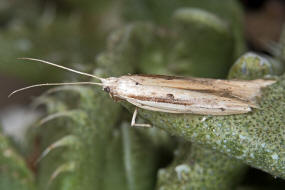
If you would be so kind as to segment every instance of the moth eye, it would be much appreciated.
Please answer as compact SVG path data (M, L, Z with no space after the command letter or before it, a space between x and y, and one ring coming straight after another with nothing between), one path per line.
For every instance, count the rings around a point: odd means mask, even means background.
M136 81L135 85L139 85L138 81L137 83Z
M109 87L105 87L103 90L108 93L110 93L110 88Z
M174 95L172 94L167 94L167 97L173 99L174 99Z

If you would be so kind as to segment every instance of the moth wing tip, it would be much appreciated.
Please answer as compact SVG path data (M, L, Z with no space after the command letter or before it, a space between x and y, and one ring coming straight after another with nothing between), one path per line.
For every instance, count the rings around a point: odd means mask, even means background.
M260 109L260 106L256 103L253 103L249 104L249 105L252 112L252 108L256 109Z

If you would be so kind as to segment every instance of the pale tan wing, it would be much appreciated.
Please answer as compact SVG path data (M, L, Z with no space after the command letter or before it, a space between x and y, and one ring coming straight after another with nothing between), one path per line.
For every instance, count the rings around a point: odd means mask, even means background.
M175 113L180 114L187 113L203 115L223 115L242 114L251 111L251 107L247 105L240 106L240 107L229 110L221 111L221 109L217 108L211 108L211 109L203 107L198 107L188 106L178 105L160 102L153 102L128 98L127 101L132 104L140 108L148 110L162 112L171 113Z
M155 75L132 75L126 77L131 77L135 81L142 85L148 85L166 87L195 91L203 93L209 93L224 97L228 97L230 98L234 97L248 102L254 104L255 97L260 96L261 94L261 88L265 87L274 83L274 80L265 80L261 79L253 80L226 80L212 79L202 78L180 77L173 76Z
M255 105L236 98L220 97L216 95L204 93L188 90L157 86L135 85L129 88L124 88L120 90L116 97L127 101L141 108L156 111L172 113L189 113L205 115L224 115L239 114L249 112Z

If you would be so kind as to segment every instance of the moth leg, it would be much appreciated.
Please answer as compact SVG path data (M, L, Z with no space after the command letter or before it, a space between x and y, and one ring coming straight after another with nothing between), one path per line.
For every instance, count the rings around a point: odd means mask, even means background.
M136 107L132 117L131 126L134 127L153 127L149 124L139 124L135 123L136 118L138 110L138 108Z

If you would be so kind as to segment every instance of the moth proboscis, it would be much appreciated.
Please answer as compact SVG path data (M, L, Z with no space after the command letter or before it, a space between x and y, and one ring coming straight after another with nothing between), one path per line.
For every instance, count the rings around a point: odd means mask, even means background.
M254 108L258 108L256 97L261 96L261 89L269 85L273 84L276 80L266 80L262 79L250 80L227 80L203 78L183 77L159 75L124 75L120 77L115 77L103 78L90 74L82 72L43 60L32 58L18 58L20 59L36 61L76 73L94 78L100 81L100 83L92 82L49 83L37 84L16 90L9 95L10 96L18 92L31 88L42 86L75 85L82 85L89 84L102 86L104 91L106 91L115 101L124 100L136 106L131 122L131 126L150 127L150 124L138 124L135 122L138 110L137 109L138 107L144 109L154 111L181 114L218 115L224 115L241 114L249 112Z

